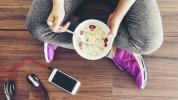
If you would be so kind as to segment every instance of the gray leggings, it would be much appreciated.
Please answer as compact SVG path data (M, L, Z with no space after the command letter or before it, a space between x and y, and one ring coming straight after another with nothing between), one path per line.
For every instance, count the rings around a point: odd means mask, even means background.
M115 39L114 44L113 46L137 53L142 54L147 54L151 53L156 50L160 47L163 41L163 34L162 23L160 13L157 5L156 0L136 0L136 1L130 9L124 18L119 28L118 33ZM27 16L26 22L28 30L34 37L41 41L51 43L59 46L64 48L73 49L72 40L72 34L67 33L65 32L57 34L53 33L50 29L47 24L47 19L51 11L52 7L52 0L33 0L32 5ZM71 20L71 24L69 28L70 30L74 30L75 28L81 21L92 18L93 19L97 19L106 22L108 17L112 12L115 8L117 4L120 1L116 0L65 0L65 11L66 13L65 20L69 20L74 13L80 19L76 20Z

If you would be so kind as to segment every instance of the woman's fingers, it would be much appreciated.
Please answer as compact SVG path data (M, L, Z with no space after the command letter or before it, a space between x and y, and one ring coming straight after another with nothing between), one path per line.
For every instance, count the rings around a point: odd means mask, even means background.
M58 32L59 27L63 19L61 20L60 18L56 16L52 27L54 29L51 29L55 32Z
M60 25L61 25L63 21L65 16L65 12L63 7L61 7L58 5L53 5L52 11L51 12L47 20L47 23L52 31L55 32L59 32L59 30L58 30Z
M112 30L108 33L107 37L110 37L115 38L117 34L117 32L113 30Z
M65 32L70 25L70 22L66 22L65 24L59 27L59 32Z
M47 23L50 27L51 26L53 25L53 20L48 20Z
M116 29L114 28L112 24L111 25L109 21L108 24L109 29L110 27L110 32L108 33L106 37L108 37L115 38L115 37L117 33Z
M70 22L66 22L64 26L63 24L63 27L66 31L69 26L70 26Z
M49 16L47 20L47 23L51 29L52 26L54 21L54 17L53 16Z
M116 35L118 30L115 24L114 24L109 21L108 24L109 22L108 26L110 29L110 31L107 35L108 38L109 36L115 38Z

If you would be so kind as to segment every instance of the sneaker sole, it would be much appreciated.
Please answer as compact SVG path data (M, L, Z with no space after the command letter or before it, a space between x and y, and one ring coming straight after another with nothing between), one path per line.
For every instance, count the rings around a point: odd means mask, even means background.
M48 43L44 43L44 51L45 59L47 63L51 63L50 62L48 58Z
M146 87L146 84L147 84L147 71L146 71L146 67L143 59L142 56L139 56L139 58L138 58L138 55L133 53L134 56L135 56L135 59L137 60L140 67L140 70L141 70L141 76L144 76L142 77L142 85L141 85L140 89L144 89ZM139 59L140 58L140 59Z

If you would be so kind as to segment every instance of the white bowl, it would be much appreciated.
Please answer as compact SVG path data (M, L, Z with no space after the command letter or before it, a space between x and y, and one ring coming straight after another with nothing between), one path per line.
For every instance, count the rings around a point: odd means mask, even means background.
M80 31L83 30L84 30L84 28L89 26L90 25L95 25L100 27L105 33L109 33L110 31L110 30L106 24L98 20L92 19L88 19L90 20L87 20L79 24L75 30L73 36L73 45L77 53L82 57L89 60L96 60L100 59L104 57L108 54L112 47L113 40L112 38L108 38L108 44L104 51L96 56L93 56L85 54L82 52L81 51L79 45L79 43L77 39L81 36L78 35L80 35Z

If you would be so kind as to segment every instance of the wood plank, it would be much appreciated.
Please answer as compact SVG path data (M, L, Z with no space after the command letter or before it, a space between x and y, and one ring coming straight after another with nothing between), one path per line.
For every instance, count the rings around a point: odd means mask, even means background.
M177 100L177 98L171 97L155 97L141 96L143 97L135 96L113 96L111 100L119 100L117 99L122 100Z
M157 0L159 8L160 8L162 18L163 24L163 28L165 33L167 33L164 35L173 36L177 35L176 36L178 35L174 33L177 32L178 32L177 26L178 28L178 21L177 23L178 18L175 16L178 16L178 11L177 0Z
M31 0L7 0L3 1L5 0L0 0L0 12L1 10L0 18L1 22L0 20L0 29L26 29L25 23L25 19L29 8L31 4Z
M160 49L153 53L148 55L145 55L145 58L147 56L151 57L155 57L165 59L172 59L177 60L178 58L178 51L177 53L178 49L177 46L178 46L177 42L178 44L178 37L164 37L164 41L161 47L160 48Z
M49 94L50 96L50 100L78 100L80 97L80 100L111 100L111 97L100 96L96 95L92 96L94 95L90 95L80 94L81 95L77 94L75 96L69 95L71 94L61 93L51 92ZM44 100L38 96L41 94L38 92L30 92L30 95L29 100Z

